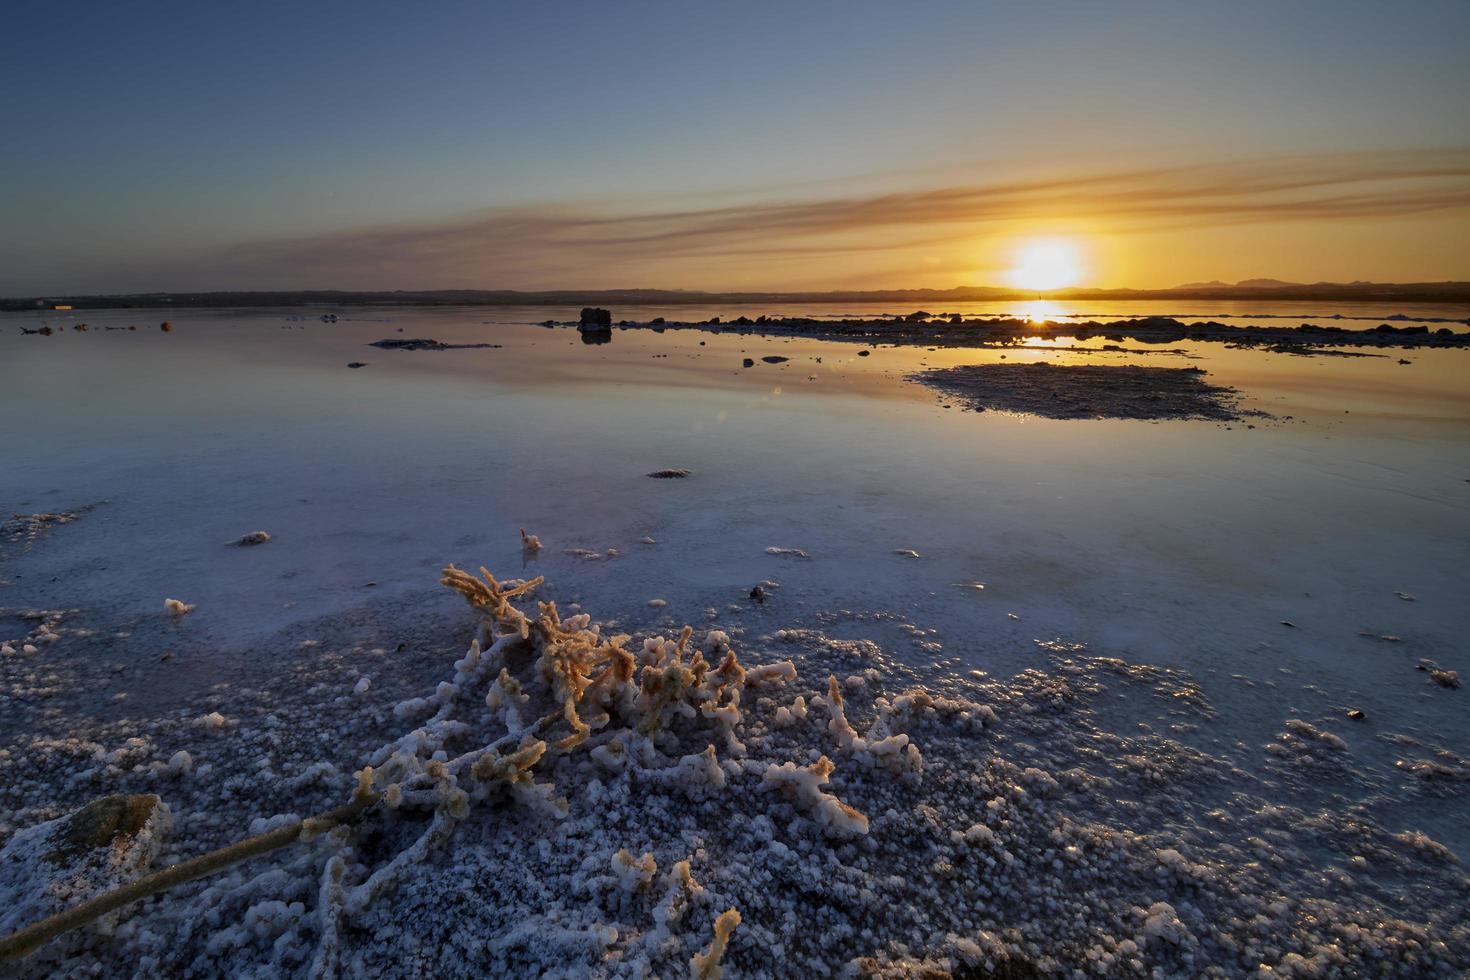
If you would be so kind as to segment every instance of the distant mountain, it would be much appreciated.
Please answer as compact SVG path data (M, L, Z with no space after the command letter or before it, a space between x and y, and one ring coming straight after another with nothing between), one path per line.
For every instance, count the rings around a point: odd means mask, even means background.
M1291 282L1268 278L1254 278L1239 281L1235 284L1237 288L1250 289L1270 289L1288 287L1299 287L1305 284L1295 282ZM1333 285L1324 283L1320 285Z
M1287 287L1300 287L1306 284L1267 278L1254 278L1239 281L1233 284L1217 280L1206 282L1187 283L1173 288L1172 292L1203 289L1271 289ZM1329 286L1334 284L1318 282L1317 286ZM1368 285L1369 283L1358 282L1353 285Z

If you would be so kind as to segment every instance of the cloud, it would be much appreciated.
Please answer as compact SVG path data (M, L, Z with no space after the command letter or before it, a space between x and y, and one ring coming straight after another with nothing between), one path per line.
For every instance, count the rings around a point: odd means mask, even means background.
M1035 220L1086 220L1117 233L1249 223L1314 222L1370 218L1387 219L1470 206L1470 149L1447 149L1271 158L1077 176L899 190L887 193L770 199L745 203L604 212L553 205L482 212L458 221L364 229L308 238L243 244L189 263L189 278L267 287L338 285L353 288L379 287L600 285L680 281L681 271L702 267L701 279L722 260L777 264L937 246L974 239L993 227Z

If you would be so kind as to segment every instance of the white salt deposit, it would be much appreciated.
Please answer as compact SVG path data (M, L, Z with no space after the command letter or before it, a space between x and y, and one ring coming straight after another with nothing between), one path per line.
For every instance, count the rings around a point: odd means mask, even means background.
M1461 691L1436 682L1429 670L1461 672L1464 436L1458 395L1435 391L1435 353L1416 365L1412 397L1371 359L1288 366L1259 351L1207 351L1212 373L1263 402L1285 401L1267 374L1310 371L1312 384L1286 393L1299 419L1278 429L1027 422L941 412L874 376L840 397L710 387L689 375L633 374L622 398L540 361L528 387L526 357L384 374L392 398L360 402L346 425L333 375L310 368L383 330L344 323L273 356L270 395L230 357L188 362L199 383L169 388L179 418L208 418L221 398L246 409L237 422L173 426L156 438L103 411L158 355L75 346L64 355L0 334L0 379L22 468L0 468L0 496L33 513L115 496L103 519L32 525L0 548L0 698L0 841L111 791L162 793L177 819L154 864L186 859L273 821L342 804L364 765L403 770L369 819L152 900L18 969L19 975L394 975L408 961L427 974L679 975L712 946L714 920L731 907L742 915L720 962L734 975L1462 975L1469 971L1465 866L1470 750ZM537 662L465 656L473 634L413 571L446 556L549 574L540 597L622 618L600 643L651 619L642 599L655 595L723 630L746 678L713 685L722 656L705 649L701 700L664 697L652 733L630 725L659 695L606 682L577 708L582 734L563 715L535 761L518 755L521 735L562 702ZM835 767L818 790L867 817L868 834L833 835L771 767L808 771L824 757ZM708 475L693 498L623 471L651 437ZM636 635L626 649L677 687L696 651L677 637ZM621 849L659 869L643 888L587 890ZM475 781L450 765L515 728L515 745L482 769L497 789L467 800ZM237 556L219 547L246 519L280 533L272 548ZM186 595L209 613L183 631L155 614L158 594ZM61 415L37 382L61 369L91 369ZM632 332L603 349L605 372L634 371L649 351ZM821 560L784 560L783 589L767 582L769 541L797 542ZM903 734L923 766L890 768L871 745ZM486 465L482 446L518 451L536 435L535 465ZM555 544L528 556L512 533L519 512ZM828 677L837 677L850 744L833 731ZM464 339L470 330L447 311L429 335ZM260 426L250 409L291 414L294 426ZM496 406L446 419L446 398ZM191 359L231 332L197 330ZM593 562L563 555L561 542L595 546ZM895 561L893 543L912 545L925 560ZM1371 388L1376 404L1335 402ZM385 460L382 432L405 434ZM240 332L264 315L230 313ZM193 772L169 774L181 750ZM707 335L712 348L749 339Z

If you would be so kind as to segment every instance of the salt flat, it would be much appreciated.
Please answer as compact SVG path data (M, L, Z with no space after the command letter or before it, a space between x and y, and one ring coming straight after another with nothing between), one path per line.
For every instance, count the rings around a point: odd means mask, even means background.
M616 331L607 345L531 324L576 311L354 311L327 325L300 311L175 311L170 332L128 310L46 319L63 328L49 337L21 335L39 315L0 316L0 392L6 416L0 501L7 513L77 517L16 523L0 543L4 713L0 784L5 836L109 792L159 792L174 813L164 859L190 856L286 814L304 815L347 799L357 768L433 716L436 684L454 679L476 621L437 578L444 563L548 580L535 594L641 640L691 624L713 663L729 646L747 667L792 659L798 678L745 695L738 752L703 718L629 770L570 751L543 764L569 805L563 821L478 801L451 840L341 927L342 969L370 973L391 946L429 964L624 972L688 962L727 903L742 909L731 958L755 971L785 960L903 970L925 962L1068 965L1121 973L1138 954L1188 976L1192 964L1317 961L1324 971L1389 961L1406 973L1464 970L1467 731L1462 691L1434 683L1419 661L1462 672L1470 527L1470 395L1465 351L1412 351L1399 358L1300 358L1193 343L1077 354L1049 341L998 350L902 349L732 333ZM273 878L266 861L138 912L112 937L87 936L73 962L147 972L226 962L237 972L304 969L321 950L318 883L332 856L359 880L420 837L427 815L293 852ZM1200 368L1272 421L1052 419L954 410L910 374L1004 362ZM868 834L836 838L765 774L833 758L832 792L868 817ZM836 676L860 738L908 734L923 765L876 763L834 732L828 676ZM663 875L683 859L708 893L660 932ZM505 719L483 707L487 679L464 679L463 746L496 737ZM725 786L648 775L714 744ZM485 914L485 880L501 882L495 918L461 948L454 925ZM385 351L368 344L397 337L501 347ZM654 855L656 879L619 878L613 855ZM272 540L251 548L227 546L259 528ZM539 536L541 551L523 552L519 527ZM197 607L171 618L165 597Z

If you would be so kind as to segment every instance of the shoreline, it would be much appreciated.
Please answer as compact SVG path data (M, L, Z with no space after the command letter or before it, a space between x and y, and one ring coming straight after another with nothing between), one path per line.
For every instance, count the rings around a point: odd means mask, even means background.
M1015 346L1033 339L1090 339L1096 337L1118 342L1129 339L1151 344L1201 341L1272 350L1283 353L1312 353L1314 348L1357 347L1417 349L1470 349L1470 331L1456 332L1444 327L1433 330L1422 324L1400 327L1387 323L1361 330L1305 324L1295 327L1236 325L1210 320L1187 322L1171 317L1145 317L1106 322L1091 320L1078 322L1038 321L1007 317L964 317L958 314L932 315L919 311L903 317L829 320L809 317L774 318L741 316L727 322L718 317L703 321L617 321L615 328L655 331L687 330L886 345L949 348L985 348ZM574 327L589 335L605 334L612 326L549 320L540 323L545 327Z

